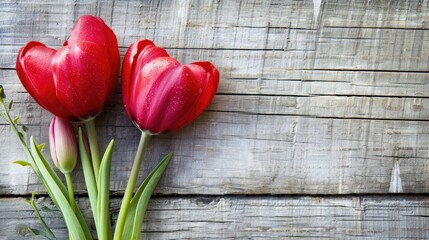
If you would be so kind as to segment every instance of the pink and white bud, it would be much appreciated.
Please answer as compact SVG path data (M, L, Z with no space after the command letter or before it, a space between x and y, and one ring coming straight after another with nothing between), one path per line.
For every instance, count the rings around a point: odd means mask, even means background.
M52 159L57 168L63 173L68 173L72 172L76 165L78 156L78 150L76 137L73 126L67 121L56 117L54 117L51 122L49 131L49 135L50 149Z

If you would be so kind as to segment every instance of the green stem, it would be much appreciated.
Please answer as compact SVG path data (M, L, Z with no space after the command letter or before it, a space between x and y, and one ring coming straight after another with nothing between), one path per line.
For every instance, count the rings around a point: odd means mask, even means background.
M16 124L13 122L9 114L9 112L5 105L2 97L0 95L0 106L1 104L4 112L4 117L11 127L13 131L18 137L19 140L24 150L28 157L31 161L32 165L35 165L35 161L32 155L30 150L24 140L22 136L22 135L17 128ZM1 87L1 93L3 93L3 89Z
M141 166L146 148L150 139L151 135L147 133L142 131L141 137L135 157L130 176L124 195L119 214L114 235L114 240L122 240L122 235L124 228L129 206L136 184L136 183Z
M65 173L65 174L67 185L69 197L69 202L71 207L74 212L76 212L76 208L74 196L74 192L72 180L71 173L69 172L70 173Z
M34 210L36 215L49 236L49 239L56 239L55 235L53 233L47 225L46 223L40 214L40 213L35 203L35 194L33 191L31 201L27 201L32 207Z
M90 148L91 155L93 167L96 182L97 180L98 182L98 178L100 163L100 153L97 141L97 138L95 126L94 119L90 119L84 122L87 130L88 137Z
M69 172L70 173L65 173L69 198L69 202L71 207L74 213L75 211L76 213L76 208L75 204L74 195L73 183L72 182L71 173ZM69 234L69 239L72 240L72 237L70 233Z
M0 84L0 105L2 105L3 110L3 114L0 113L0 117L4 117L11 127L11 128L18 138L31 163L33 169L45 187L49 195L55 204L63 213L68 211L67 207L63 212L61 205L69 200L67 197L66 188L59 178L40 153L37 153L38 149L34 142L32 142L34 149L31 151L24 139L23 133L18 130L18 125L16 121L11 119L9 112L10 107L6 108L3 100L4 96L2 96L3 89ZM76 214L77 220L82 228L83 229L78 228L74 218L69 215L62 215L65 216L69 216L69 218L65 217L65 220L67 227L71 224L76 231L72 235L81 236L77 239L83 239L80 229L84 231L84 236L88 239L92 239L89 229L82 214L79 209L76 209Z
M93 169L91 163L88 153L85 146L83 137L82 130L80 127L78 133L79 138L78 138L80 158L80 162L81 162L85 180L93 215L95 224L97 231L98 232L100 228L99 226L98 217L97 205L98 193L98 187L97 187Z

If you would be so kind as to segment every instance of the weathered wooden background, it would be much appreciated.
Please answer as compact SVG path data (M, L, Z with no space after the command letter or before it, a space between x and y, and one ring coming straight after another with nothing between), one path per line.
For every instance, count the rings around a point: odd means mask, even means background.
M60 47L79 16L87 13L102 17L117 35L122 56L131 43L141 38L149 38L183 63L200 60L211 60L221 72L221 82L215 100L198 119L178 133L152 138L141 175L145 176L166 152L174 151L175 155L151 202L142 233L142 239L246 239L290 238L303 239L429 239L429 109L429 1L327 1L323 0L303 1L120 1L69 1L64 2L7 0L0 2L0 83L6 88L6 96L16 102L13 112L29 127L29 133L41 141L47 142L47 129L51 115L39 107L20 84L15 72L15 61L18 50L29 40L41 41L52 47ZM11 164L13 160L25 158L23 151L7 125L2 120L0 129L0 239L30 239L27 227L41 228L32 210L23 201L33 190L41 194L40 203L51 205L32 170ZM112 212L115 219L140 134L124 115L119 86L112 102L97 120L103 147L111 137L117 141L112 173ZM81 173L78 169L74 174L80 207L89 209ZM66 239L67 233L57 211L46 216L58 236Z

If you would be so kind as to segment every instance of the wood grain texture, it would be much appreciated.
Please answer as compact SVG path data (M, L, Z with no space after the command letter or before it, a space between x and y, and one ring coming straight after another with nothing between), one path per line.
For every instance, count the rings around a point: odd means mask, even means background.
M150 38L184 63L209 58L221 71L221 82L217 96L204 114L182 132L155 138L148 153L147 165L143 171L143 177L163 154L171 150L175 152L175 159L157 191L161 193L200 194L332 194L355 193L387 193L391 187L393 169L398 165L403 192L427 193L428 123L428 60L429 36L424 24L428 14L428 4L407 3L353 2L352 6L338 2L322 2L320 6L313 6L313 2L254 1L246 2L222 1L218 2L178 1L157 2L117 1L107 4L95 1L82 3L53 3L22 1L17 4L5 4L1 38L0 59L2 82L9 96L15 100L15 114L20 116L23 123L30 125L30 132L42 141L47 142L46 128L51 116L35 104L18 82L13 69L17 50L30 39L40 40L53 47L61 45L78 16L87 13L100 15L117 33L122 55L130 43L142 37ZM139 134L122 112L119 87L112 102L98 120L102 139L116 138L118 143L112 189L120 192L124 188ZM42 188L31 172L9 164L12 160L25 158L7 126L1 125L0 130L7 138L1 138L3 152L0 192L6 194L25 194ZM76 176L79 191L84 191L79 171ZM28 14L17 13L18 8L27 9Z
M233 196L222 197L156 197L151 199L140 239L295 239L427 239L429 236L428 199L420 197L373 197L369 196L357 197L261 197L248 198ZM41 225L30 207L19 198L0 199L0 239L28 239L30 235L27 230L28 227L41 229ZM48 224L52 226L54 234L60 239L66 239L67 233L59 212L42 212ZM120 202L116 198L111 202L112 215L115 220ZM85 199L78 199L79 206L86 209L89 202ZM39 199L39 206L47 205L52 207L51 203L45 199Z
M429 79L429 2L420 0L400 1L284 1L280 0L224 1L136 1L103 1L99 0L54 2L48 1L8 0L0 3L0 84L5 87L8 98L15 101L12 114L21 116L20 120L40 142L47 142L47 127L52 116L37 105L20 84L15 72L16 54L27 41L36 40L56 49L62 46L77 18L85 13L100 16L116 32L122 57L130 43L142 38L149 38L183 63L209 59L219 68L221 78L219 89L213 102L201 116L180 132L152 138L140 177L144 177L167 152L174 151L175 155L156 191L158 195L151 203L142 235L142 239L282 239L429 239L427 194L429 190ZM25 159L24 153L7 125L0 121L0 239L26 239L26 226L40 227L33 213L18 197L34 192L45 192L31 169L10 164L14 160ZM112 165L112 215L116 217L120 196L124 191L140 132L129 122L122 107L119 84L113 99L96 120L103 148L112 137L117 144ZM73 173L80 205L89 213L80 167ZM60 238L67 236L57 211L46 216ZM418 194L410 196L399 192Z
M428 191L427 177L428 139L428 122L422 121L350 119L341 119L231 113L206 112L193 124L176 134L153 138L148 153L143 177L163 155L170 151L174 151L175 157L158 188L158 192L177 194L225 194L229 193L276 194L296 193L315 194L362 193L387 193L390 188L393 168L398 161L401 170L402 186L405 192L416 193ZM106 118L106 122L100 121L99 131L106 141L115 137L117 144L113 165L112 190L124 189L131 166L131 160L139 136L138 132L131 124L113 127ZM13 148L4 153L8 161L3 161L4 170L2 192L10 194L24 194L34 190L40 191L40 185L32 174L25 177L28 171L18 166L11 165L11 160L20 159L25 157L16 141L5 137L1 143L6 146L12 142ZM30 126L30 132L46 142L48 137L45 126ZM83 183L81 173L77 172L77 189L82 191ZM3 126L5 135L12 135L7 126ZM194 142L186 142L190 139L199 139Z

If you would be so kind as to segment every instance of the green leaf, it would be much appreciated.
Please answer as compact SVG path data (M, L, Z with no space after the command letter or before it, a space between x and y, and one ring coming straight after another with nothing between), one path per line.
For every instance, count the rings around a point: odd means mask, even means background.
M3 87L4 86L0 85L0 98L2 99L6 98Z
M40 173L41 177L46 178L46 175L42 174L41 170L40 169L42 165L45 168L48 173L50 177L52 177L54 181L56 186L60 188L62 194L67 197L67 201L68 199L68 191L66 187L51 166L42 155L40 150L39 148L40 144L37 146L35 145L33 137L30 138L32 154L34 156L34 160ZM49 188L49 185L46 185L45 188ZM33 148L33 142L34 144L34 151Z
M140 235L144 217L150 198L153 192L161 177L169 163L173 155L172 153L167 154L144 181L140 187L131 201L130 208L132 208L134 212L134 219L132 223L132 231L126 231L131 229L125 228L123 239L140 239ZM129 238L129 233L133 232L131 238Z
M28 129L27 128L25 125L21 125L21 128L23 132L27 132Z
M28 166L32 166L31 163L28 162L23 160L17 160L12 163L17 164L23 166L23 167Z
M109 239L109 236L111 236L111 227L109 209L110 180L110 172L112 156L114 144L114 140L111 141L106 150L103 157L101 162L99 175L98 180L99 188L98 200L97 207L98 205L98 210L99 227L101 227L99 234L99 239Z
M56 238L53 238L47 234L48 233L32 228L28 228L28 231L34 236L41 236L51 240L53 240Z
M43 206L40 210L44 212L52 212L55 210L47 207L48 206Z
M43 143L38 145L37 144L37 149L41 152L43 152L45 145L45 143Z
M137 205L142 194L149 181L162 165L163 161L170 161L171 157L172 157L172 153L170 153L165 157L161 161L151 172L141 184L131 200L128 212L126 219L126 223L125 223L123 235L122 234L123 239L131 239L132 232L133 228L134 219L136 211Z
M11 121L16 125L18 123L19 117L18 116L16 117Z
M13 100L11 100L8 104L7 108L9 109L7 110L11 110L13 104Z
M49 164L44 158L38 148L36 146L37 149L36 154L37 152L37 156L33 157L33 155L29 155L34 159L36 166L33 166L33 170L34 169L48 192L49 195L57 207L60 209L60 207L55 195L53 193L50 186L45 179L38 166L37 165L38 162L41 162L38 164L43 164L54 179L57 184L60 188L64 196L66 196L68 203L68 191L67 189L58 176ZM81 211L77 208L75 213L88 239L92 239L91 233L84 217ZM33 136L29 139L33 141ZM33 151L33 147L32 145L32 149Z
M94 174L92 166L90 159L90 157L87 152L85 147L83 137L82 130L80 127L78 130L78 136L79 150L80 158L84 175L84 177L88 193L94 219L95 224L98 231L98 212L97 207L98 191L98 187L96 183Z
M49 186L52 192L52 196L53 194L57 200L58 206L62 213L67 227L69 230L70 236L74 239L92 239L91 235L88 236L83 229L79 220L75 213L71 207L66 196L62 191L60 186L58 184L55 179L51 174L47 167L46 167L41 159L44 158L38 150L33 138L30 139L31 149L32 153L35 158L37 166L38 166L40 171L46 182Z
M42 235L49 239L56 239L55 236L51 230L43 219L36 205L35 200L35 192L32 192L32 195L31 200L23 200L26 202L31 205L31 206L35 212L35 213L46 232L44 232L38 231L44 234ZM39 230L31 229L32 230L36 230L32 233L34 234L34 233Z

